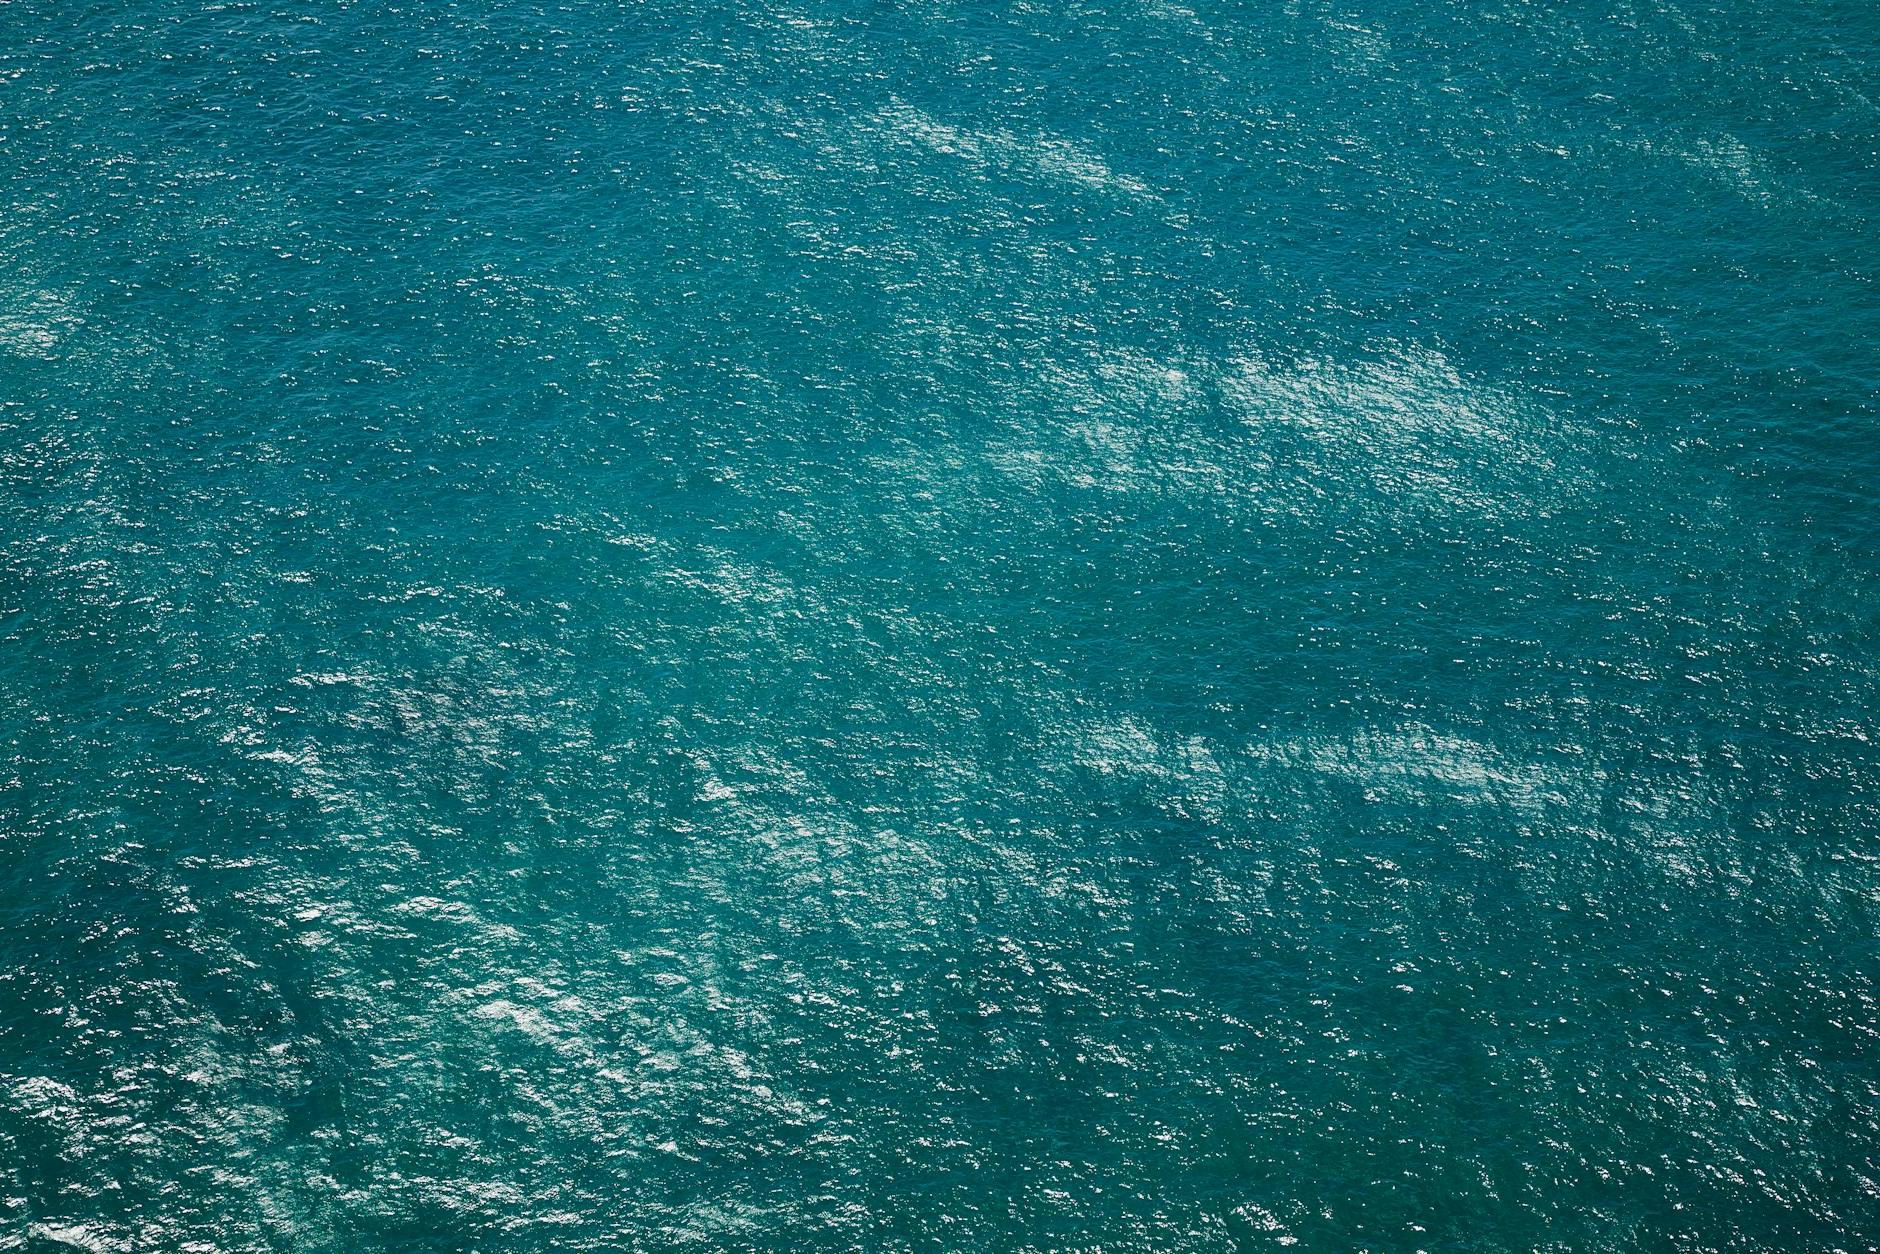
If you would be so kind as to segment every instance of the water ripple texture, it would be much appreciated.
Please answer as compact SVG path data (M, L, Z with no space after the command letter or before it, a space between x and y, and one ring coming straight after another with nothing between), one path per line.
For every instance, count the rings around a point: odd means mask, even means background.
M1867 1250L1880 1238L1880 250L1880 9L1846 1L1034 3L9 0L0 10L0 1251L816 1250Z

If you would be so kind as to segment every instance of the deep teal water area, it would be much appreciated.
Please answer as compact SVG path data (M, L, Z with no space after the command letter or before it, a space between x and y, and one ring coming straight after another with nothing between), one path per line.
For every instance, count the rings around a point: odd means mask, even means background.
M770 1249L1869 1250L1880 1237L1880 244L1880 10L1849 0L1414 4L1399 0L581 4L10 0L0 22L0 1250Z

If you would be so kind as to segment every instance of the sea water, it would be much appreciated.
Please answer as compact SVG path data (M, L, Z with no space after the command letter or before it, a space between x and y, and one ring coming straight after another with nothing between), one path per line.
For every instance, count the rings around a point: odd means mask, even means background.
M1880 290L1880 10L1851 0L1065 2L12 0L0 20L0 1249L181 1251L767 1249L1864 1250L1880 1239Z

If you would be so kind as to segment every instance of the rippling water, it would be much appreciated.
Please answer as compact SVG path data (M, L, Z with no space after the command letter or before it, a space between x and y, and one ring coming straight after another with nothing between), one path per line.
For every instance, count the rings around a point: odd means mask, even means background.
M1860 3L1290 3L445 3L0 2L0 1250L724 1249L1870 1249L1880 1238L1880 358L1880 11Z

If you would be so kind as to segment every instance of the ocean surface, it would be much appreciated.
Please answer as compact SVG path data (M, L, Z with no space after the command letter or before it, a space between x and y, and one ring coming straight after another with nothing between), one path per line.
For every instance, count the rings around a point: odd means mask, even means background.
M1857 0L1063 3L8 0L0 31L0 1251L1067 1250L1872 1250L1880 1229L1880 8Z

